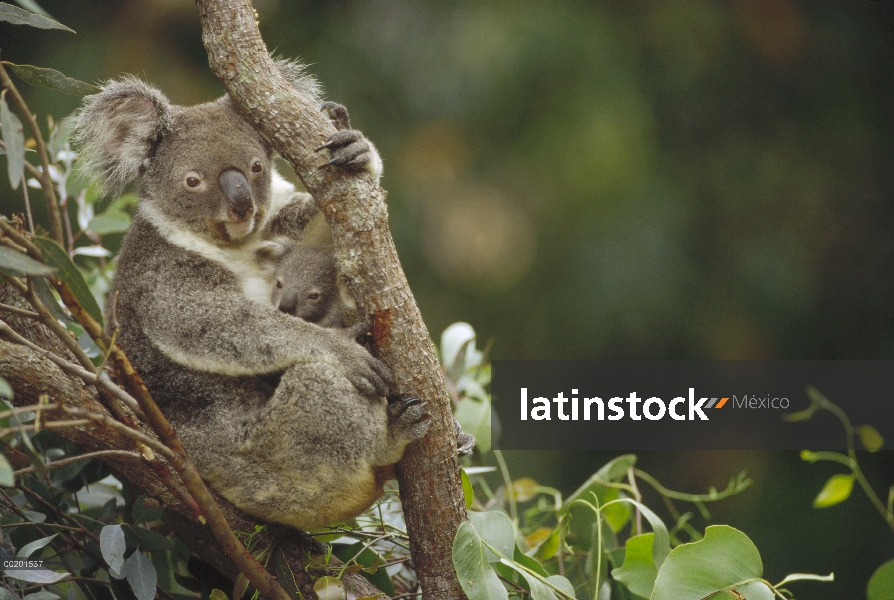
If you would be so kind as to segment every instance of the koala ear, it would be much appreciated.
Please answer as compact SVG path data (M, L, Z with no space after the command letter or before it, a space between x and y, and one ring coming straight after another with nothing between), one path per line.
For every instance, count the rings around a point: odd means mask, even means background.
M322 102L322 90L320 85L316 78L311 74L307 73L306 66L297 60L286 59L281 57L275 57L274 64L283 76L297 92L301 94L316 107L320 106Z
M161 92L134 77L129 77L107 82L100 93L86 97L75 121L73 139L75 144L80 147L80 161L85 172L100 181L104 194L117 194L128 183L138 176L154 152L155 145L171 130L171 103Z

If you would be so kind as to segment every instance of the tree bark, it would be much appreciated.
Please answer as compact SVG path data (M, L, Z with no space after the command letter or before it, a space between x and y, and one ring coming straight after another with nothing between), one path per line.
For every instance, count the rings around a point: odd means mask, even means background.
M384 191L366 175L350 176L317 167L322 158L315 151L335 130L324 114L295 94L273 64L257 28L250 0L196 0L202 22L203 38L213 72L220 78L237 108L292 166L323 211L335 242L340 265L360 310L370 316L378 356L392 368L396 392L402 396L417 396L427 401L433 424L427 436L409 447L397 470L413 559L426 598L445 600L465 598L452 566L452 545L458 525L467 518L456 453L456 437L445 380L432 343L404 276L389 230Z

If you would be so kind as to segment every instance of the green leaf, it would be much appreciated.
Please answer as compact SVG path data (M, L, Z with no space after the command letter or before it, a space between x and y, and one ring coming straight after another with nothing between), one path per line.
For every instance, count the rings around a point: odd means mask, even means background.
M11 399L13 398L13 390L9 384L4 378L0 377L0 398Z
M491 449L491 407L489 402L478 401L471 398L466 398L459 402L454 416L464 431L471 434L475 439L475 444L480 452L485 452Z
M7 459L3 454L0 454L0 486L7 487L12 487L15 485L15 481L13 473L14 471Z
M314 591L320 600L345 600L346 594L344 587L340 579L329 576L322 576L314 583Z
M38 28L45 29L57 29L64 30L75 33L73 30L65 26L50 18L24 10L6 3L0 3L0 21L6 21L15 25L27 25Z
M131 222L131 217L126 213L119 210L109 209L94 218L89 224L87 228L97 234L102 235L126 232L130 226Z
M46 519L46 515L42 513L33 511L23 510L22 509L22 513L29 522L36 523L43 523Z
M548 573L540 562L533 558L523 553L516 544L513 557L515 562L539 574L544 577L548 577Z
M34 278L32 282L36 295L48 310L53 317L69 326L75 323L69 314L63 310L48 281L43 278Z
M173 549L174 545L172 541L159 533L143 527L135 528L140 547L143 551L164 551Z
M633 536L626 541L625 547L626 551L623 565L619 568L612 570L612 577L624 584L632 594L646 598L651 596L658 570L652 556L652 548L655 534L651 532Z
M461 479L463 490L465 505L467 510L470 509L474 500L474 491L468 475L465 469L461 469Z
M881 565L874 573L870 579L867 588L867 600L894 600L894 558Z
M8 172L11 187L15 190L21 182L24 170L24 159L25 153L23 127L21 122L15 114L10 111L6 102L5 95L0 95L0 131L6 151ZM0 13L2 13L2 3L0 3Z
M41 590L24 596L23 600L54 600L60 597L56 594L45 590Z
M130 586L138 600L153 600L156 592L157 576L156 569L152 563L140 550L136 550L127 560L124 567L124 572Z
M708 526L703 539L697 542L681 545L672 550L659 569L650 600L701 600L710 596L733 588L749 600L772 600L773 592L761 581L763 566L757 549L745 534L729 526Z
M559 527L555 527L551 532L550 535L534 548L533 556L541 561L550 559L554 557L558 551L560 543Z
M15 73L22 80L32 85L41 86L73 96L82 96L97 93L100 89L90 84L68 77L61 73L49 68L43 68L30 65L21 65L10 63L6 63Z
M209 595L209 600L230 600L226 593L221 590L214 588Z
M469 520L482 540L492 547L503 557L513 557L515 544L515 528L511 520L506 513L499 511L477 512L472 511L468 513ZM501 558L485 547L485 553L489 562L496 562Z
M829 507L844 501L849 497L853 489L854 477L850 474L836 474L829 478L813 502L814 508L824 508Z
M41 549L48 545L57 534L53 534L53 535L42 538L32 542L20 548L16 556L18 558L30 557L32 553L39 549Z
M468 600L508 600L508 594L494 570L488 562L484 547L473 525L468 522L462 522L455 537L452 550L452 560L461 586L467 596Z
M38 246L46 263L58 269L56 276L67 283L83 309L102 326L104 322L102 316L102 312L85 281L82 273L73 263L64 249L54 241L47 238L35 236L32 241Z
M0 268L11 271L17 275L23 274L40 276L52 273L55 269L26 255L6 247L0 245Z
M533 600L558 600L554 592L536 577L530 574L514 562L504 559L500 559L500 562L521 574L527 584L527 588Z
M15 0L16 3L23 8L31 12L44 16L48 18L52 18L50 14L49 14L43 9L33 0Z
M298 600L304 600L304 597L296 583L294 573L285 558L281 550L277 548L272 554L274 572L280 584L290 596ZM212 597L208 600L229 600L224 593L223 598L214 598L214 592L217 591L223 594L220 590L212 590ZM390 595L394 595L393 590Z
M70 575L68 572L55 572L45 568L38 569L20 570L11 569L6 571L6 574L17 579L31 583L46 585L50 585L56 583ZM58 598L58 596L49 592L43 591L24 596L27 598L37 598L39 594L51 594L48 596L40 596L45 600L49 600Z
M574 587L568 579L560 575L552 575L547 577L547 581L573 598L575 597Z
M100 547L103 558L110 567L110 572L114 577L121 578L124 576L123 570L124 564L124 554L126 547L124 532L120 524L114 525L107 525L103 527L100 533Z
M884 440L880 433L873 427L869 425L864 425L858 428L858 434L862 443L867 450L871 452L876 452L883 446Z

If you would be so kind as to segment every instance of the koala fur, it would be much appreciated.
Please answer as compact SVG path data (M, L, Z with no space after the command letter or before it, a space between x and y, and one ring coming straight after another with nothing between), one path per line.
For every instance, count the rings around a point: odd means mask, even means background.
M317 207L309 195L299 193L273 171L271 148L236 111L228 96L197 106L174 106L159 91L132 77L106 83L98 94L86 98L76 121L75 140L80 147L82 164L101 181L106 193L116 193L135 179L140 201L133 223L122 244L109 302L117 298L118 340L176 431L205 480L238 508L267 520L309 529L352 518L374 503L407 444L425 434L430 421L418 399L387 403L389 370L351 337L351 330L323 327L280 311L271 303L275 272L257 263L257 252L277 234L297 238ZM382 165L374 148L357 131L339 131L325 146L335 167L364 168L378 176ZM319 106L317 86L293 63L280 63L280 69L297 91ZM336 104L328 109L333 121L342 121Z

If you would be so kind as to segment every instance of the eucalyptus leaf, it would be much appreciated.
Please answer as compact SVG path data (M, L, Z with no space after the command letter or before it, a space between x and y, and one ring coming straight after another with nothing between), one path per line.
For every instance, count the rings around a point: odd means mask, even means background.
M44 16L48 18L52 18L50 14L43 9L33 0L15 0L16 3L23 8L31 12Z
M461 469L461 481L463 490L465 506L467 510L471 508L474 500L474 491L468 475L465 469Z
M11 399L13 398L13 390L9 384L4 378L0 377L0 398Z
M155 567L152 563L140 550L136 550L127 560L124 567L124 573L131 588L138 600L153 600L156 594L157 574Z
M513 523L506 513L499 511L476 512L472 510L469 514L469 520L482 540L495 549L501 555L498 556L485 546L485 553L489 562L496 562L502 557L511 558L514 553L516 532Z
M25 595L23 600L54 600L60 597L56 594L45 590L40 590L40 591Z
M81 96L97 93L100 89L90 84L69 77L56 70L28 65L21 65L10 63L6 63L18 77L29 84L48 88L68 95Z
M481 401L470 398L466 398L459 402L454 416L464 431L472 435L475 439L475 444L480 452L487 452L491 447L491 407L490 402Z
M24 254L4 246L0 246L0 268L10 271L17 275L23 274L40 276L51 274L55 269Z
M81 272L73 263L63 248L56 242L47 238L36 236L32 239L41 251L44 261L57 269L56 276L68 284L75 297L85 311L102 326L104 324L102 313Z
M514 562L501 558L500 562L521 574L527 584L527 587L533 600L558 600L556 594L552 591L550 587L545 584L535 576L529 573Z
M0 131L6 151L8 172L11 187L15 190L21 182L24 171L25 153L23 127L21 122L15 114L10 111L4 95L0 95ZM0 3L0 20L2 20L2 8L4 4Z
M15 481L13 473L14 471L7 459L3 454L0 454L0 486L7 487L12 487L15 485Z
M886 562L879 567L870 578L867 588L867 600L894 600L894 559Z
M462 522L458 530L453 544L452 555L453 562L461 587L467 596L468 600L508 600L508 594L493 568L488 562L484 546L473 525L468 522Z
M43 548L48 545L57 534L52 535L36 540L20 548L16 556L18 558L30 557L35 551Z
M121 525L107 525L103 527L100 533L100 547L103 558L109 566L113 576L121 579L124 575L123 571L124 563L124 554L126 550L126 545L124 533Z
M650 600L702 600L718 593L733 589L750 600L769 600L773 598L773 592L761 581L763 567L758 550L745 534L729 526L708 526L703 539L693 543L683 544L673 549L659 569Z
M654 533L650 532L630 537L626 542L623 566L612 570L612 577L626 586L631 593L644 598L650 598L658 571L652 556L652 549L654 538Z
M314 585L314 591L320 600L346 600L346 593L344 587L340 579L329 576L324 576L317 579Z
M15 25L27 25L38 28L45 29L56 29L63 30L75 33L73 30L58 22L45 16L33 13L12 5L5 3L0 3L0 21L6 21Z
M87 228L97 234L103 235L126 232L130 226L131 222L131 217L126 213L122 211L113 209L109 209L99 215L95 216L89 224Z
M32 282L35 292L38 297L54 318L68 325L74 323L72 319L65 310L62 309L48 281L43 278L34 278Z
M50 585L58 582L72 574L65 572L55 572L45 568L39 569L32 569L22 570L12 569L6 570L6 575L22 581L44 585ZM57 594L52 594L49 596L43 596L44 600L48 600L58 598ZM33 594L29 594L26 598L34 597L37 600L36 596L42 592L38 592Z
M22 513L29 522L36 523L43 523L46 519L46 515L42 513L33 511L23 510L22 509Z
M229 600L228 596L221 589L213 588L209 596L209 600Z

